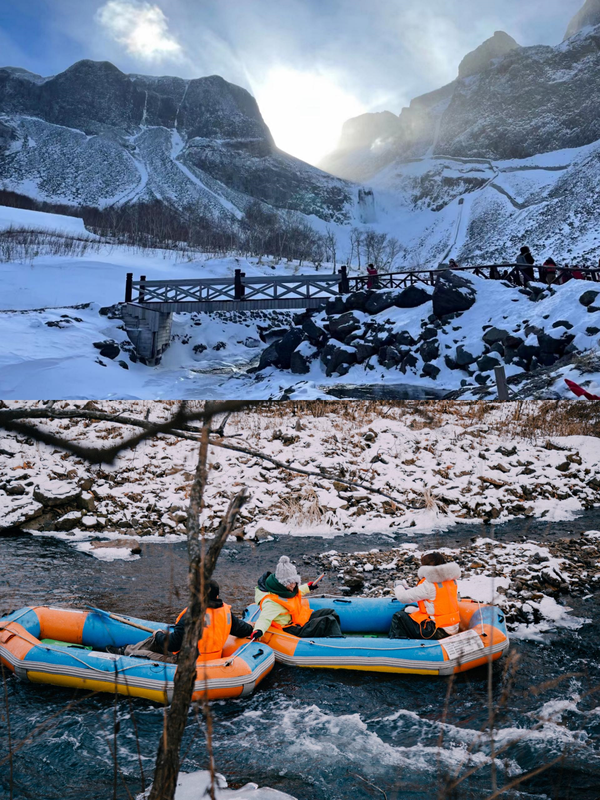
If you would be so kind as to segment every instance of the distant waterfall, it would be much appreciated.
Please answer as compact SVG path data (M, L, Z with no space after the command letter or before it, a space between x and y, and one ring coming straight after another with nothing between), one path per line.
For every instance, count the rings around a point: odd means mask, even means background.
M361 189L358 190L358 203L361 221L363 224L370 224L376 222L376 214L374 192L370 189Z

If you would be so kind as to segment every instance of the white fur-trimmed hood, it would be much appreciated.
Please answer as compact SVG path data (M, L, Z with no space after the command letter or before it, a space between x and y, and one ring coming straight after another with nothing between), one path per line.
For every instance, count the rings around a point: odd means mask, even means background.
M458 580L461 576L461 570L456 562L450 562L436 566L421 566L418 571L418 576L432 583L440 583L449 580Z

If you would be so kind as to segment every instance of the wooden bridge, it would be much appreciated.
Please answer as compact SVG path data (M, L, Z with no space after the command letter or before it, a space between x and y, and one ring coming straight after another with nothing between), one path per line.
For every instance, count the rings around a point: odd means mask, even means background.
M337 273L324 274L248 277L241 270L237 269L232 282L231 277L159 281L148 281L144 275L135 282L132 272L127 274L125 298L122 314L125 327L141 361L149 365L158 364L171 339L172 313L192 312L243 311L274 309L286 310L318 308L337 296L369 288L378 289L401 289L419 283L434 286L439 275L448 270L415 268L380 274L374 279L367 276L350 277L344 265ZM506 280L519 285L521 265L505 264L453 268L453 272L472 274L488 280ZM588 281L600 282L600 269L577 268L580 277ZM555 272L556 282L574 278L565 268L557 267ZM534 267L538 272L537 278L545 284L548 270L544 267Z
M367 288L371 280L368 276L350 277L345 266L338 273L322 274L248 277L240 269L236 270L233 281L230 277L159 281L148 281L144 275L136 282L131 272L127 276L125 301L163 312L189 312L242 311L270 309L300 309L317 308L334 297ZM432 269L413 268L377 275L375 289L402 288L419 283L433 286L444 269ZM523 265L505 264L453 268L453 272L474 274L485 279L519 282L519 270ZM580 268L579 272L588 280L600 282L600 269ZM545 283L547 268L536 266L537 278ZM568 278L564 269L557 266L556 274Z

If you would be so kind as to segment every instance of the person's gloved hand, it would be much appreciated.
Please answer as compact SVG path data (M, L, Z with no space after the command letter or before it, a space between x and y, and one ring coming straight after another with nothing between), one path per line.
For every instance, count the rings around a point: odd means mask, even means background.
M396 587L400 586L400 587L404 589L408 589L409 587L407 582L405 581L407 580L399 580L401 581L396 581L395 586Z
M313 591L313 589L317 589L319 585L312 581L311 581L307 583L309 590L309 591Z
M251 642L259 640L263 635L263 633L261 630L255 629L252 633L250 637Z

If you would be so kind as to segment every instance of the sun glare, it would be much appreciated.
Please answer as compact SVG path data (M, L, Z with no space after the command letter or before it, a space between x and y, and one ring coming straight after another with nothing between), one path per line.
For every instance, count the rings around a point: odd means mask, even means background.
M335 148L338 142L342 125L347 119L365 112L366 108L354 97L339 87L333 79L321 74L302 72L287 68L279 68L268 73L264 82L253 84L253 90L264 118L279 148L311 164L315 164L324 156Z

